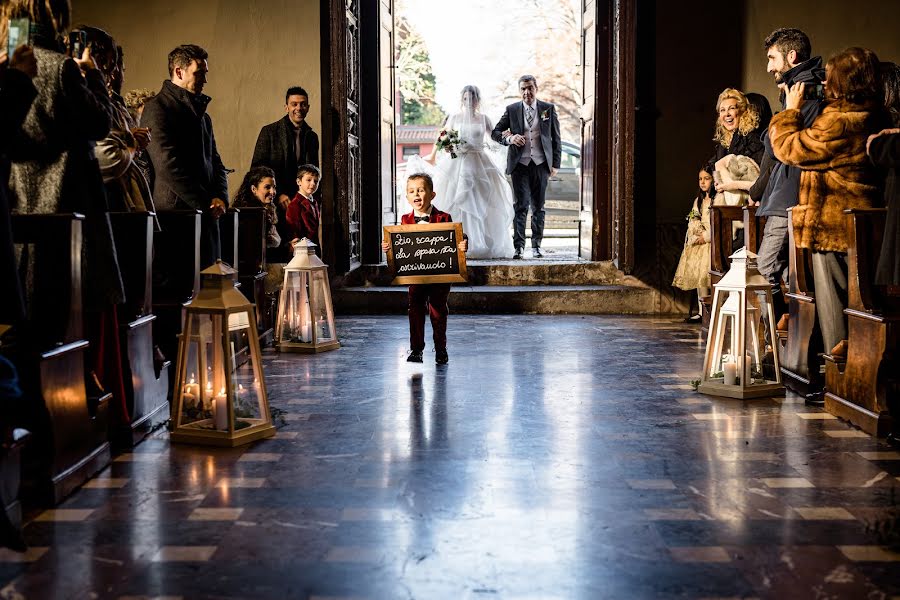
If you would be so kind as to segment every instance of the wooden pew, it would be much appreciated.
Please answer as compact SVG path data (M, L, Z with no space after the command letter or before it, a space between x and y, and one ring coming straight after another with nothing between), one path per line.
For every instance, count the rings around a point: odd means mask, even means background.
M266 266L266 224L265 209L252 207L239 208L238 219L239 223L238 234L238 255L237 266L242 293L256 306L256 315L260 345L272 342L274 330L274 317L265 292Z
M848 249L848 307L844 312L848 320L848 354L844 363L831 356L825 355L825 407L828 412L852 423L871 435L880 437L888 434L892 427L892 416L889 411L888 401L897 390L899 361L897 355L898 339L900 335L900 309L896 298L888 296L874 284L875 269L880 254L886 213L886 209L853 209L846 211L850 245Z
M236 269L239 258L239 242L240 228L239 217L240 213L243 209L230 208L226 212L218 221L221 249L221 260Z
M88 396L85 383L85 366L88 343L83 337L81 261L83 215L75 214L54 214L50 215L12 215L13 239L20 251L20 257L25 264L28 316L15 351L15 359L26 397L26 427L32 431L33 437L25 451L26 487L40 501L56 504L110 462L110 450L107 435L110 394L92 398Z
M743 220L745 236L744 240L745 246L751 252L758 253L767 218L764 216L756 217L757 206L747 206L743 208Z
M176 211L158 211L157 216L162 231L155 232L153 241L154 251L152 281L152 309L157 318L153 328L154 341L168 361L174 360L177 355L178 336L182 328L183 306L199 291L200 277L200 211L194 210ZM171 377L169 383L170 392L173 383Z
M156 318L152 311L153 213L128 212L110 214L125 291L126 301L120 313L121 346L125 355L123 361L126 404L130 418L130 426L110 431L110 439L118 447L130 448L137 444L157 425L168 419L168 361L162 364L158 374L154 362L154 350L153 331Z
M715 205L710 208L710 290L725 274L732 267L728 257L739 249L733 236L733 223L742 223L744 227L744 240L748 248L754 252L758 249L759 231L758 219L755 215L756 207L746 207L722 205ZM712 296L701 299L704 304L702 330L708 332L712 300Z
M786 387L803 395L820 393L824 385L821 354L822 350L822 341L817 319L814 293L810 250L795 247L791 214L793 209L788 209L788 235L789 241L788 290L785 296L787 300L790 318L787 333L779 334L780 349L779 354L781 370Z

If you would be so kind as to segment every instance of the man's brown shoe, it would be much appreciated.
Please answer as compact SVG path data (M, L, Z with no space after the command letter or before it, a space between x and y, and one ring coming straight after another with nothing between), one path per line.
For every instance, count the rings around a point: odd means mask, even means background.
M846 359L848 351L848 340L840 340L831 350L830 355L833 357Z
M776 331L786 332L788 331L788 327L790 315L786 313L781 316L781 317L778 321L776 327Z

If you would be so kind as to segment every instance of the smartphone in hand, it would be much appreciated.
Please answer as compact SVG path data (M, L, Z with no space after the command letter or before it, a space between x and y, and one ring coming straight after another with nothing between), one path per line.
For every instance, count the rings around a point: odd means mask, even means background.
M86 36L86 32L81 30L75 30L69 31L68 45L71 53L71 57L75 59L81 59L87 43Z
M824 88L824 84L820 83L806 83L803 94L803 100L825 100Z
M8 24L8 37L7 52L9 60L11 60L14 52L20 45L31 45L31 41L30 37L31 31L31 23L29 19L24 18L18 19L9 19Z

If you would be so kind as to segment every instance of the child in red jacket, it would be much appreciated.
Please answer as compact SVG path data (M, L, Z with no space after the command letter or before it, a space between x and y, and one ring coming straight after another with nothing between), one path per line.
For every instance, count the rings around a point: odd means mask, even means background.
M314 195L318 188L321 173L317 166L306 164L298 167L297 178L298 192L288 205L286 211L285 219L293 240L298 240L305 237L317 245L317 253L321 254L321 246L319 236L320 214L320 207Z
M407 361L423 363L425 315L427 310L431 320L437 364L448 364L449 358L446 347L446 333L449 310L447 302L451 287L450 283L413 284L408 287L408 309L410 333L410 351ZM431 203L435 196L432 178L423 172L408 176L405 197L414 210L402 216L401 224L407 225L419 223L442 223L453 222L450 215L437 209ZM458 246L462 251L467 251L467 240L465 236ZM383 242L382 247L386 253L389 249L389 242Z

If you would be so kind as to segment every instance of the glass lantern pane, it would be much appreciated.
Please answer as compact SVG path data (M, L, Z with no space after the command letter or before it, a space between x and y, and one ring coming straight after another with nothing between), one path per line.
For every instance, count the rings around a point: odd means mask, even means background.
M183 358L182 406L179 421L181 425L192 424L199 427L213 428L213 413L216 396L225 392L226 377L224 368L225 364L221 346L222 332L222 317L204 314L188 314L183 342L186 346Z
M326 298L331 296L325 270L320 270L312 273L311 289L314 296L314 300L313 304L315 312L313 316L316 329L316 337L318 342L327 342L335 339L335 334L333 326L333 322L328 313L328 309L330 305Z
M229 316L229 329L235 324L234 330L230 331L229 358L231 382L234 393L234 415L236 431L252 425L258 424L264 416L263 396L260 387L260 366L258 362L259 357L255 355L256 343L248 343L244 351L236 350L240 347L235 342L238 337L250 331L249 318L249 313L236 313ZM244 323L238 328L237 323Z
M707 378L731 385L737 385L739 381L739 373L736 362L736 358L739 354L738 319L740 304L740 294L734 292L723 291L717 292L715 304L712 308L712 312L710 338L711 342L707 350L709 356Z
M769 304L766 293L751 292L746 293L745 304L746 320L744 349L744 362L740 365L749 386L770 383L767 379L765 371L773 371L774 363L766 341Z
M281 330L280 341L300 343L312 343L312 318L310 312L310 307L308 287L308 273L303 271L286 271L284 285L282 293L282 304L279 308L279 326Z

